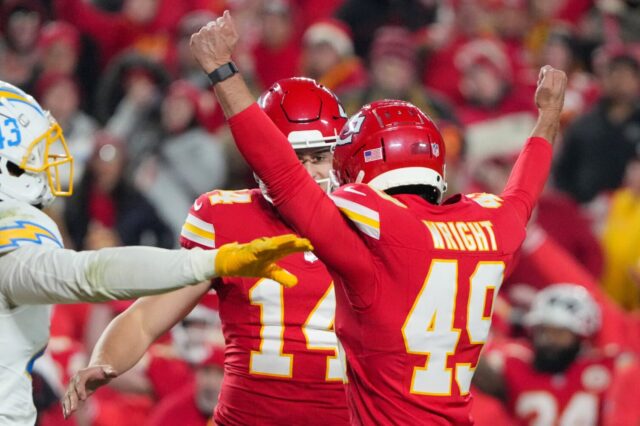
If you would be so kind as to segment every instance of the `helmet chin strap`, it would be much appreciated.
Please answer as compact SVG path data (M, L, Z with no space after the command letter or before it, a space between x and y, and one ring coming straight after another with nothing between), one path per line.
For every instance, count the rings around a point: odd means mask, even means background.
M260 190L263 196L269 203L273 205L273 201L271 197L269 196L267 188L265 183L259 178L257 174L253 173L254 178L258 184Z
M314 179L317 184L322 188L324 189L327 194L330 194L332 189L331 186L331 177L326 177L328 178Z

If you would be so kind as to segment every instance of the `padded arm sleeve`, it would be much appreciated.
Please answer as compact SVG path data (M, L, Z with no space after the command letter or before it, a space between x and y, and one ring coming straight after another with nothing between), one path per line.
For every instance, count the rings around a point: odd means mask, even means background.
M513 168L505 189L502 194L502 198L513 206L519 217L526 225L548 178L551 166L552 152L552 147L550 143L544 139L539 137L533 137L528 139Z
M0 282L0 292L9 307L30 304L74 303L83 301L98 302L112 300L129 299L166 292L214 278L215 258L218 250L169 250L150 247L122 247L80 252L63 249L53 249L34 246L19 248L0 257L0 268L2 275Z

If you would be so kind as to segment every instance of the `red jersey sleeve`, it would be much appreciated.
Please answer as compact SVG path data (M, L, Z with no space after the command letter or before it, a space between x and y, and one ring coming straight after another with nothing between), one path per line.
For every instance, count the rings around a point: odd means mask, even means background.
M260 108L257 104L253 105L229 119L229 124L238 148L251 167L267 186L269 194L282 217L301 235L310 239L318 256L330 270L338 274L349 288L349 293L356 297L358 293L356 286L360 283L370 286L375 280L372 256L365 243L329 197L308 173L300 163L286 138ZM356 300L351 301L358 304Z
M533 137L528 139L513 168L511 174L501 197L514 208L519 218L526 224L528 221L547 180L550 171L552 155L552 147L550 143L544 139L539 137Z
M212 249L216 248L215 229L212 219L212 215L209 206L208 194L203 194L195 200L188 213L181 230L180 241L180 245L184 248L191 249L195 247L199 247L203 249Z

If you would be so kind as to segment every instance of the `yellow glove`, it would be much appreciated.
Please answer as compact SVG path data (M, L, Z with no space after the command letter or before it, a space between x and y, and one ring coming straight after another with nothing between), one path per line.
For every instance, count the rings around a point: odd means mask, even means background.
M275 264L274 262L290 254L298 252L310 251L314 248L307 239L301 238L291 234L274 237L257 239L245 244L232 243L221 246L216 256L215 269L217 276L237 276L271 278L286 287L294 287L297 283L297 277Z

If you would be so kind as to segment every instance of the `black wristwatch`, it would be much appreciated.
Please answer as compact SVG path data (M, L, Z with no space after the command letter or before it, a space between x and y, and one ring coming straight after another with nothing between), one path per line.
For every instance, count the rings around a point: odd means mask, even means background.
M229 62L219 67L210 73L208 75L212 85L214 85L227 79L239 72L237 66L233 62Z

